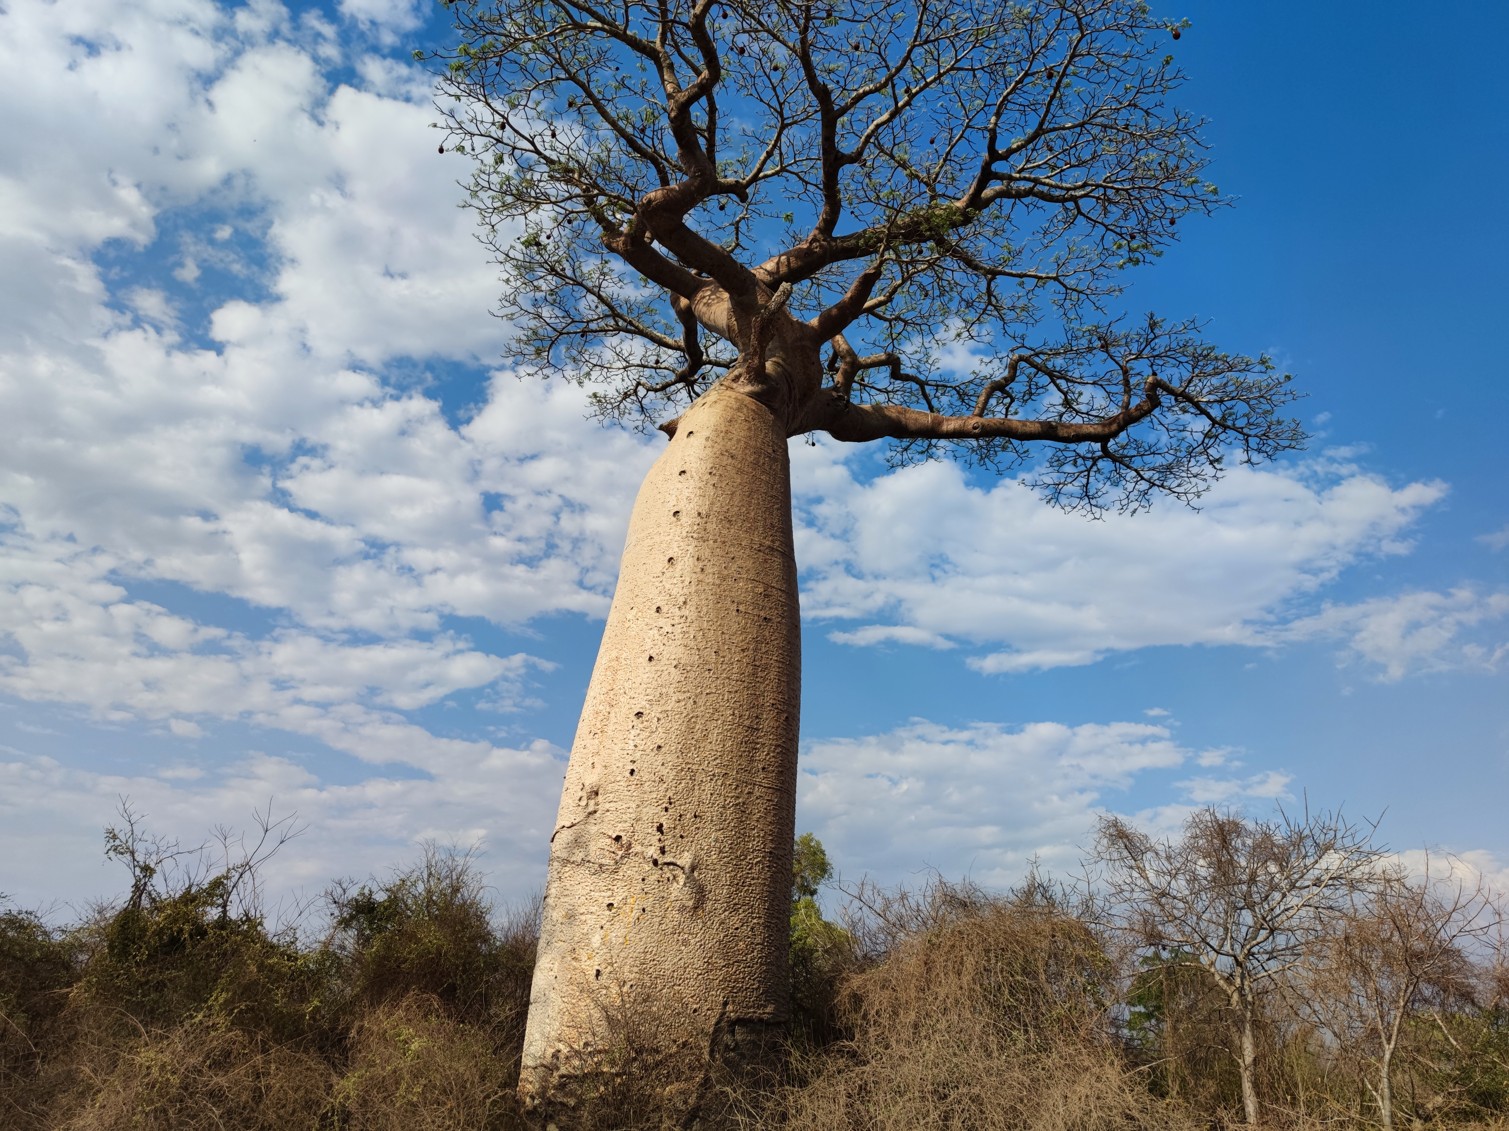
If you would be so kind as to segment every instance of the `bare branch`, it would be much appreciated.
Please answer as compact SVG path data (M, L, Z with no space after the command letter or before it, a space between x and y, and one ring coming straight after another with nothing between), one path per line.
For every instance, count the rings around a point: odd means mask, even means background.
M725 374L784 373L767 398L793 430L823 428L846 440L891 439L898 462L949 454L1004 470L1046 441L1031 479L1054 502L1075 508L1142 507L1157 493L1193 501L1219 473L1229 448L1257 460L1298 445L1301 431L1280 412L1293 395L1267 361L1214 351L1190 321L1130 321L1110 310L1126 270L1154 259L1174 238L1178 220L1225 203L1204 177L1199 122L1170 102L1184 79L1166 49L1168 28L1136 0L1033 0L1014 6L967 0L866 0L828 7L800 0L525 1L503 5L455 0L459 47L443 56L438 95L450 148L475 158L470 198L508 282L499 308L531 361L610 386L597 399L607 412L657 414L678 407ZM816 346L838 340L832 384L826 386ZM883 367L854 369L854 358L895 357ZM776 319L760 314L788 286Z

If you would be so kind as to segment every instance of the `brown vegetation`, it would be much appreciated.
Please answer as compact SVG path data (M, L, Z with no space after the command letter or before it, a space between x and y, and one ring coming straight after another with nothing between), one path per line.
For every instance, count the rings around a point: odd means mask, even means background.
M20 910L0 910L0 1126L17 1131L153 1131L308 1128L342 1131L538 1128L515 1099L538 908L499 916L470 857L433 850L387 880L335 884L299 930L271 925L255 904L255 868L289 833L274 824L253 849L209 855L147 838L130 814L106 842L131 873L128 895L67 928ZM793 1019L782 1062L761 1079L724 1077L709 1049L681 1048L673 1064L657 1034L668 1021L638 1002L605 1019L613 1043L573 1108L548 1113L560 1131L664 1128L1081 1131L1223 1127L1245 1117L1236 1043L1242 1017L1214 972L1189 947L1153 938L1127 893L1101 904L1035 876L1006 896L936 880L916 892L854 889L839 923L824 917L816 897L830 870L819 843L798 841L792 901ZM1509 1130L1509 983L1494 901L1476 882L1418 885L1382 863L1339 900L1253 1000L1263 1127L1301 1131L1392 1126ZM1263 824L1221 814L1231 846L1263 844Z

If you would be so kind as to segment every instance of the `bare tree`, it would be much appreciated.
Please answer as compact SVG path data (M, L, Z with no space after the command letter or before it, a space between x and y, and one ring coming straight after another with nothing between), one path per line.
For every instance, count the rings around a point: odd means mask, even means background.
M1220 352L1192 321L1116 311L1121 271L1159 255L1181 220L1224 203L1204 177L1198 121L1169 102L1183 79L1168 51L1178 26L1154 18L1141 0L656 0L512 0L502 4L449 0L461 39L443 56L439 97L450 149L475 157L469 195L507 284L500 305L524 366L592 383L601 412L657 423L672 438L636 501L615 598L575 741L554 838L522 1087L526 1096L549 1095L563 1076L591 1069L605 1005L637 997L675 1004L692 1037L733 1051L783 1017L799 694L799 638L787 438L818 431L842 441L892 440L899 461L947 454L1006 469L1020 464L1051 501L1070 507L1139 509L1160 493L1191 500L1218 474L1228 453L1255 460L1297 446L1301 431L1280 413L1293 394L1268 360Z
M1416 880L1399 868L1380 878L1378 884L1355 892L1345 914L1337 917L1320 941L1319 958L1304 981L1312 1014L1357 1064L1382 1128L1394 1128L1397 1103L1393 1084L1396 1060L1405 1049L1411 1022L1433 1024L1451 1041L1444 1016L1463 1004L1474 1007L1481 979L1477 952L1502 919L1481 876L1448 859L1443 869L1437 862Z
M1349 910L1354 893L1372 883L1379 870L1380 850L1371 846L1371 832L1328 813L1256 821L1205 807L1190 815L1178 840L1157 839L1112 816L1100 822L1094 859L1105 868L1109 904L1119 909L1132 935L1169 965L1187 967L1210 979L1226 998L1231 1017L1231 1051L1239 1073L1245 1122L1258 1124L1261 1108L1256 1088L1260 1010L1266 992L1311 956L1328 924Z
M295 813L273 820L271 800L263 810L252 809L255 833L250 835L219 825L213 831L215 847L205 843L188 847L175 839L147 833L142 816L126 796L119 797L117 811L119 822L104 829L105 857L119 860L130 872L131 882L124 909L133 914L185 892L210 892L221 921L261 919L264 913L258 884L261 868L286 845L303 834L305 827Z

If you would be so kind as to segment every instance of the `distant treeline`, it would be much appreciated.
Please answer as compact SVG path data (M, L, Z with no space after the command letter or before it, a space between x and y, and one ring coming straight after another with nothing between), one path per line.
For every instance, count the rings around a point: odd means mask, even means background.
M910 892L864 885L832 894L830 920L817 900L832 871L815 838L798 838L792 900L792 1017L784 1069L764 1081L723 1082L712 1064L696 1106L673 1094L686 1066L659 1064L635 1036L653 1022L655 1002L624 1002L598 1089L556 1124L600 1131L687 1124L706 1127L905 1131L927 1128L1119 1131L1258 1125L1265 1128L1509 1127L1509 961L1495 895L1447 858L1411 875L1356 828L1329 814L1263 821L1202 809L1175 836L1158 839L1117 820L1104 821L1084 880L1068 886L1036 873L999 895L938 879ZM313 1128L408 1131L531 1127L514 1100L539 908L495 909L472 858L435 849L389 879L336 883L291 925L268 921L257 896L257 870L273 851L295 852L288 824L265 821L254 845L223 838L209 850L154 839L128 809L106 835L106 853L124 863L130 883L119 899L66 926L0 900L0 1126L10 1131L191 1131Z

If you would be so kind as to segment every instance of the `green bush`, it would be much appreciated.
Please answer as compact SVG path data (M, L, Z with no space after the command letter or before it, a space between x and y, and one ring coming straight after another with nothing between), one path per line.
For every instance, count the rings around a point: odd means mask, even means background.
M0 1127L8 1131L127 1131L306 1128L316 1131L423 1131L428 1128L539 1131L514 1101L536 940L538 906L499 919L470 856L436 850L387 879L330 888L320 930L271 929L253 899L260 851L210 858L143 835L128 811L124 830L107 836L107 852L127 864L131 887L120 901L63 930L28 912L0 908ZM1217 1046L1209 1013L1221 1006L1165 958L1136 965L1112 952L1093 911L1036 877L1005 898L937 881L916 892L858 889L840 926L825 919L816 898L832 871L821 845L809 835L796 841L791 910L792 1013L783 1060L735 1077L704 1040L668 1047L663 1034L678 1021L643 1000L609 1018L610 1043L573 1107L548 1113L559 1131L645 1131L666 1127L856 1130L1127 1131L1213 1126L1229 1106L1229 1053ZM1422 1127L1509 1131L1509 968L1484 966L1481 990L1446 1009L1411 1019L1411 1057L1396 1085ZM1262 1032L1276 1077L1263 1081L1272 1129L1349 1131L1364 1126L1370 1110L1329 1045L1292 1020Z
M338 884L327 893L333 926L325 947L338 959L354 1006L369 1009L419 994L442 1004L459 1022L515 1030L521 1045L538 933L538 906L531 906L499 923L471 856L428 848L418 866L400 872L386 883Z

